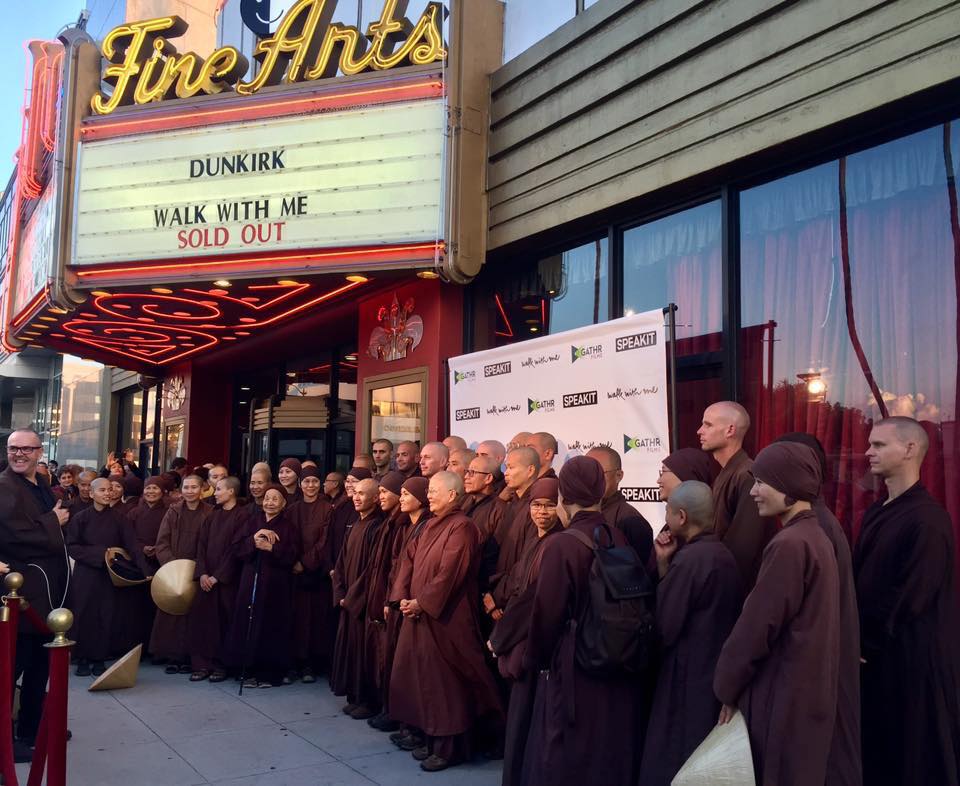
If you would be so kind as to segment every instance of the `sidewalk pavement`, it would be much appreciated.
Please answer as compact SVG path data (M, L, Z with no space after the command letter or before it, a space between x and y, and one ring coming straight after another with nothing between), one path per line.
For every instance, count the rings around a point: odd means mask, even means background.
M189 675L166 675L161 668L142 663L136 687L128 690L88 693L90 678L70 677L69 726L74 736L67 749L67 786L183 786L215 783L236 786L399 786L416 783L438 786L500 786L501 763L481 759L437 773L424 773L413 758L390 743L388 736L342 714L343 700L332 695L325 681L266 689L248 689L238 698L238 683L232 680L217 684L189 682ZM21 784L26 783L29 764L16 767Z

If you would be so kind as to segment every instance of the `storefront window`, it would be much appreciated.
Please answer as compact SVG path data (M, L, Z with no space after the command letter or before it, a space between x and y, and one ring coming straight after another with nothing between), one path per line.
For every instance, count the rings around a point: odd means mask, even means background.
M662 308L673 302L678 306L676 317L679 356L720 350L722 346L722 218L720 201L715 201L626 230L623 236L624 315Z
M103 366L99 363L64 354L62 361L62 370L58 402L55 412L57 428L57 459L61 465L74 463L86 467L100 467L104 461L99 454L100 418Z
M390 440L395 444L407 440L422 444L422 430L424 419L424 404L423 383L419 382L405 383L376 388L371 391L370 411L371 415L370 432L371 444L375 439L385 438Z
M502 272L489 271L484 281L486 286L477 288L479 295L477 306L481 311L482 347L502 346L546 334L551 334L605 321L610 318L609 299L609 267L607 238L603 237L566 251L524 264L503 266Z
M741 376L743 399L754 419L751 448L761 447L786 431L814 433L825 446L832 469L825 488L828 503L854 537L864 511L880 490L863 457L871 425L882 413L876 399L881 399L888 414L914 416L928 431L931 446L924 465L923 482L945 503L956 521L960 516L960 489L957 459L960 437L957 428L957 247L955 175L960 154L960 133L948 123L743 192L741 196Z

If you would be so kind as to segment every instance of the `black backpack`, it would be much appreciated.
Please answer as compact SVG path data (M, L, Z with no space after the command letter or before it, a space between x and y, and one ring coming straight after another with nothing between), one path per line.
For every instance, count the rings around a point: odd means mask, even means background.
M654 590L649 576L632 548L615 546L609 525L603 524L595 528L593 540L580 531L572 529L564 530L593 551L593 559L588 576L589 597L577 621L575 654L577 666L595 676L642 673L653 661L656 644L656 626L652 610ZM600 541L604 533L607 545Z

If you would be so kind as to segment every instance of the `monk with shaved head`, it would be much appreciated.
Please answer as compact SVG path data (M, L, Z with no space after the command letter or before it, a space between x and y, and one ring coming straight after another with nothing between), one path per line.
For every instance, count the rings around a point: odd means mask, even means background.
M468 447L467 443L462 437L455 435L450 435L442 440L442 443L447 447L451 454L457 450L463 450Z
M864 784L956 784L960 770L960 708L958 704L958 654L956 638L958 627L955 588L955 541L950 516L920 483L921 466L929 444L927 432L917 420L892 416L877 423L870 433L867 454L871 473L884 481L887 497L875 503L865 512L854 554L854 570L860 617L863 778Z
M753 462L741 446L750 425L750 416L741 404L730 401L721 401L707 407L697 433L702 449L713 457L723 469L713 482L715 534L732 552L740 568L747 591L752 588L759 570L764 548L777 532L776 519L761 516L749 495L754 482L750 472Z

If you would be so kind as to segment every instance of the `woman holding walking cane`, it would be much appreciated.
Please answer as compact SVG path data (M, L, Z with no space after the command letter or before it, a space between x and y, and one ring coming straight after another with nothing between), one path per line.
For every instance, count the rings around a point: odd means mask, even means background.
M261 511L253 515L237 544L237 557L242 566L234 615L225 644L225 662L242 671L242 688L279 686L292 665L292 569L300 553L300 534L285 512L286 494L279 484L270 484L265 492Z

